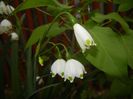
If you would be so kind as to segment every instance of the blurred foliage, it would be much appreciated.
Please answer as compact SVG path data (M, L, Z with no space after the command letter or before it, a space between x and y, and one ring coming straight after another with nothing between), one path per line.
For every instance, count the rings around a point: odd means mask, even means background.
M132 8L133 0L79 0L77 5L72 4L72 0L66 0L67 2L62 3L57 0L26 0L20 4L13 13L14 17L18 12L25 13L26 10L31 9L33 10L38 9L46 16L52 17L52 21L37 27L33 30L31 35L26 44L25 50L30 52L26 54L30 57L26 61L32 61L29 67L27 72L35 72L28 75L34 74L28 77L32 80L29 80L28 84L36 82L34 86L36 88L31 88L30 92L22 92L22 96L26 97L26 99L133 99L133 25L132 27L133 22L132 19L133 15L129 15L126 13L133 13ZM68 81L64 82L61 78L57 76L54 78L51 77L50 70L51 65L57 56L57 52L55 46L53 46L48 42L54 42L58 46L63 57L65 57L65 50L62 45L66 46L71 56L76 59L83 63L88 73L85 76L83 80L75 79L74 83L69 83ZM88 50L84 53L82 53L75 39L73 31L73 24L70 17L68 13L76 18L77 22L81 24L89 31L97 45ZM111 12L107 14L102 13L105 11L100 12L92 9L93 2L97 2L100 4L108 4L112 3L116 8ZM44 65L42 68L38 63L38 57L41 56L44 60ZM39 85L35 78L36 76L40 76L39 80L43 78L43 82ZM36 52L29 51L33 46L35 51ZM23 90L26 91L26 85L24 84ZM85 16L90 18L84 18ZM89 7L91 9L88 11Z

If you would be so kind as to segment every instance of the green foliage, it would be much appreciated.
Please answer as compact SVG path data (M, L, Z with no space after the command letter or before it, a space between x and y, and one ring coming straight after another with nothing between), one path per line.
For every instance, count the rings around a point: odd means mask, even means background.
M49 6L53 7L51 6L55 7L53 6L58 6L62 9L63 7L63 9L67 9L72 8L66 5L61 4L55 0L27 0L25 1L18 6L14 12L14 13L24 10L31 8L35 8L40 7Z
M133 8L133 1L131 0L113 0L114 3L119 4L118 11L123 12L123 11L127 11Z
M92 52L90 52L86 53L86 58L95 66L99 69L110 75L120 77L127 76L127 58L126 53L123 46L122 45L121 41L119 36L109 28L105 27L102 27L96 26L90 30L92 34L97 45Z
M102 22L107 19L110 20L108 19L115 20L117 23L118 21L124 30L125 30L126 34L124 35L120 35L121 38L123 42L124 49L126 49L128 57L128 65L132 67L130 68L133 68L133 60L132 62L133 58L133 42L132 44L133 40L132 42L133 34L133 30L131 30L125 20L118 14L113 12L114 13L112 13L105 15L97 13L94 15L95 16L91 18L98 23L102 23Z
M131 0L125 0L125 2L121 3L118 10L121 11L126 11L131 9L132 7L133 9L133 1Z
M91 18L98 23L102 23L103 21L107 19L110 20L115 20L115 21L120 23L123 29L127 32L129 31L129 27L127 23L125 21L118 13L114 12L112 13L108 13L110 14L104 15L99 13L95 13L93 17Z
M116 79L114 80L113 80L110 92L110 95L115 96L126 96L127 94L127 96L131 94L132 94L133 90L133 80L126 79L124 80L120 80Z
M121 37L123 41L123 45L127 52L128 58L128 64L133 70L133 42L132 44L133 40L132 37L133 39L133 30L128 30L130 31L126 34L121 36Z
M49 32L48 29L51 24L48 24L40 26L35 29L34 30L32 33L32 34L29 39L27 43L26 48L30 47L34 44L41 39L42 39L43 36L49 37L53 37L60 34L61 33L65 31L65 27L58 26L60 25L58 23L54 23L50 29L49 28Z
M25 1L18 6L15 11L16 12L17 12L31 8L34 8L44 6L53 5L54 4L53 0L27 0Z
M111 99L116 98L120 96L130 97L133 91L133 82L131 78L133 74L128 71L132 72L133 66L133 30L131 29L132 25L131 25L132 19L125 15L126 18L124 19L118 12L128 11L133 8L132 3L133 5L133 0L78 0L82 4L72 5L71 7L72 1L70 0L66 0L68 3L62 3L57 0L26 0L16 8L14 12L15 14L21 11L33 8L35 9L37 8L44 13L42 13L46 18L48 14L53 20L47 24L39 26L33 30L31 35L26 44L26 49L31 48L34 44L38 43L34 57L32 57L32 49L27 50L26 67L27 75L27 79L26 84L27 82L28 87L27 91L28 93L26 97L30 98L39 93L41 97L46 98L51 98L56 99L54 98L62 99L63 96L66 99L70 98L73 99L78 99L79 97L82 99L94 98L97 99L101 98L106 99L105 97L109 97ZM55 82L59 82L60 78L52 79L50 73L50 68L53 61L59 53L56 52L58 46L58 52L61 53L63 58L68 59L64 56L66 56L67 48L71 57L78 60L84 64L86 69L88 73L82 81L78 80L72 84L67 82L63 83L53 83ZM76 40L73 32L72 21L70 21L74 19L79 21L88 30L95 41L96 45L87 50L85 53L81 53ZM108 3L112 2L118 6L118 10L108 14L99 13L91 11L88 13L87 7L92 5L93 1L103 3ZM42 88L34 90L36 87L35 82L36 84L36 76L44 76L44 84ZM15 62L11 65L17 66L16 58L18 60L17 54L19 50L16 47L17 51L12 53L12 62ZM53 39L64 32L63 38L60 38L61 43L56 44ZM37 61L39 54L43 61L43 67L37 68ZM13 77L17 72L12 72L15 70L13 66L11 70ZM89 20L83 18L88 14ZM78 18L74 17L79 14ZM16 83L13 82L14 88ZM128 22L125 19L130 19ZM52 46L51 40L54 44ZM93 16L89 16L90 13ZM21 29L21 27L18 28Z

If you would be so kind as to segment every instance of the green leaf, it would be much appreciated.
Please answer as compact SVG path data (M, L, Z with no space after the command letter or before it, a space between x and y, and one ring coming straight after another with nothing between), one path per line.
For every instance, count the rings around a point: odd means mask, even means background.
M31 8L42 7L42 6L53 5L54 4L53 0L26 0L18 6L14 12L16 13L17 12Z
M129 30L131 31L126 34L121 36L123 41L123 43L128 55L128 62L129 66L133 69L133 30Z
M95 26L94 28L90 30L90 33L92 33L92 37L93 35L95 41L97 45L96 47L91 49L87 52L85 53L87 60L88 60L96 67L102 71L112 76L120 77L127 76L127 58L126 51L125 51L120 39L119 35L118 35L112 31L112 29L105 27L101 27Z
M111 96L123 96L132 94L133 84L132 85L133 81L132 80L128 80L128 79L121 80L115 79L112 84L111 87L111 88L110 92Z
M91 18L98 23L102 23L104 20L109 19L114 20L120 23L123 29L127 32L129 32L129 27L125 20L117 13L114 12L106 15L104 15L99 13L95 13L94 17Z
M30 47L43 37L44 35L48 37L53 37L63 32L63 30L64 32L66 28L62 27L60 27L58 23L54 23L48 32L47 34L46 32L47 30L51 24L48 24L40 26L35 29L34 30L32 33L32 34L29 39L26 45L26 48Z
M120 4L124 1L126 0L113 0L113 3Z
M61 12L67 12L67 11L70 11L71 10L70 7L69 8L62 8L58 6L48 5L47 9L49 13L51 13L51 15L56 16L58 13L61 13ZM56 10L55 10L56 9ZM51 12L52 12L52 13Z
M132 7L133 9L133 0L125 0L125 1L121 3L118 9L120 11L127 11L131 9Z
M20 11L32 8L41 7L45 6L49 7L53 7L51 6L56 7L60 7L60 9L69 9L72 7L70 6L69 6L62 4L56 0L27 0L25 1L18 6L14 12L15 13L16 13ZM52 9L55 10L57 9Z

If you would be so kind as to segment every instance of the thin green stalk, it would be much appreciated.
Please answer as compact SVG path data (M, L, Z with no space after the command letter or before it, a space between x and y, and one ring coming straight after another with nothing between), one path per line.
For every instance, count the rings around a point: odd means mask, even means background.
M33 81L34 83L33 75L34 73L33 72L32 59L32 52L30 47L28 50L27 48L26 55L26 66L27 76L26 74L27 80L26 78L26 83L27 89L26 87L27 95L25 96L29 96L35 89L34 85Z
M20 92L21 94L20 90L21 92L20 83L19 76L18 61L19 61L18 58L18 42L17 41L13 41L11 44L11 52L12 50L11 55L10 65L11 73L11 83L12 87L11 85L13 94L12 97L14 99L18 99L19 98L20 99L21 95Z
M61 83L57 83L49 85L46 86L39 89L35 91L29 96L25 99L29 99L36 94L48 88L57 86L58 85L62 84L62 81Z
M72 24L75 24L76 23L76 19L68 12L62 12L60 13L55 17L51 23L51 24L48 28L46 32L45 30L46 34L45 32L43 36L41 40L40 38L38 45L38 48L35 54L35 56L36 58L40 50L40 46L43 45L44 41L44 39L49 32L49 31L53 25L54 23L58 18L59 17L64 14L68 15L69 19L71 20ZM47 43L49 40L48 38L48 40Z

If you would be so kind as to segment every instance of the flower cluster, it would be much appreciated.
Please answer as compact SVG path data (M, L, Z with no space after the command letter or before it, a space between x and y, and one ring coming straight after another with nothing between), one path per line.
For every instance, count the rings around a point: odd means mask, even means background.
M10 14L15 10L13 6L7 4L7 5L2 1L0 1L0 14L4 14L9 15Z
M78 61L74 59L70 59L66 61L63 59L58 59L52 64L51 69L52 77L55 77L56 73L57 74L63 78L64 78L64 81L68 80L67 79L72 83L73 82L75 77L82 79L83 79L83 74L88 72L85 71L85 70L84 66Z
M76 23L76 25L75 23L73 27L74 29L74 33L77 41L82 50L83 54L86 50L86 49L90 49L91 46L96 46L96 44L93 39L89 32L82 26L80 24Z
M18 40L19 38L18 39L18 34L12 31L13 27L11 22L9 20L5 19L1 21L0 24L0 35L4 33L5 33L9 34L9 32L11 36L11 40Z

